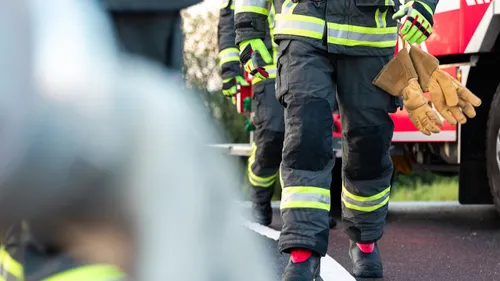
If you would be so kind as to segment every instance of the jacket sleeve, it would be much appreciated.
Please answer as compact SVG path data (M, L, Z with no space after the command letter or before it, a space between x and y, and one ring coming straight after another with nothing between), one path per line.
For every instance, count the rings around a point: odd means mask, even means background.
M234 0L224 0L220 10L218 28L218 44L219 52L218 56L221 69L222 80L234 77L243 73L240 65L239 50L235 42L234 17L234 6L232 2Z
M437 6L439 2L439 0L420 0L423 2L429 6L430 6L433 12L435 12Z
M272 0L235 0L235 18L236 40L236 45L245 40L259 38L264 40L266 36L266 22L269 15L272 2Z

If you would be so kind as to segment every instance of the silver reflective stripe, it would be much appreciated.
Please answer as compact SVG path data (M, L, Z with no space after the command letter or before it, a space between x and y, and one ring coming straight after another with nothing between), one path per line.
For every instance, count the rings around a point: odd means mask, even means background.
M384 11L383 12L378 9L376 11L376 16L375 14L376 19L377 27L383 28L386 27L385 20L385 18L387 14L387 9Z
M301 21L297 20L283 19L278 18L276 21L276 28L279 29L296 29L314 32L321 33L322 35L324 28L324 24L320 24L308 22Z
M375 34L369 34L350 31L342 30L338 30L330 28L329 27L328 32L329 37L339 38L343 39L359 41L372 42L376 42L395 41L397 38L397 33Z
M342 194L343 201L344 200L353 205L360 207L373 207L378 205L384 202L390 196L390 192L388 192L383 196L380 198L370 201L358 201L351 198L345 195L344 191Z
M224 60L230 58L235 57L239 58L239 53L237 52L227 52L223 54L218 55L220 56L218 57L222 60Z
M330 197L328 196L318 194L310 193L283 193L282 196L282 200L281 198L282 203L297 202L315 202L319 203L330 204Z
M249 6L263 8L268 8L269 6L269 1L267 0L243 0L235 2L239 4L239 6Z
M278 69L274 68L269 70L267 68L266 71L269 75L275 75L277 74L277 70Z
M285 0L284 4L283 2L281 13L284 14L288 14L293 6L294 6L294 3L290 0Z

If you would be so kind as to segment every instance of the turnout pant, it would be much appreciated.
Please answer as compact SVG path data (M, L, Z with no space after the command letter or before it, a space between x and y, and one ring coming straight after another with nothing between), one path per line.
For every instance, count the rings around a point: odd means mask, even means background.
M343 183L342 198L343 221L346 233L354 242L366 242L375 241L381 238L386 215L393 167L389 152L394 126L389 113L396 111L396 100L386 93L372 85L372 81L392 56L353 56L332 54L299 40L283 40L279 42L281 52L278 63L277 98L285 108L285 136L280 173L283 189L281 205L281 213L283 225L279 242L281 252L288 252L294 248L306 248L324 256L327 250L329 230L328 223L328 215L330 207L330 192L331 174L335 160L332 150L332 112L337 98L343 130L342 141L342 179Z
M253 202L261 204L268 203L271 201L274 189L274 185L276 181L281 160L284 136L284 124L283 107L277 100L275 94L275 79L270 79L258 83L254 85L254 94L252 104L253 119L256 129L254 132L254 141L252 144L252 153L249 158L248 167L248 177L251 188L251 197Z
M181 71L183 64L183 38L181 26L181 17L179 11L165 12L142 12L134 11L120 12L112 11L111 18L114 24L116 33L123 49L128 52L145 57L149 59L157 62L169 68Z

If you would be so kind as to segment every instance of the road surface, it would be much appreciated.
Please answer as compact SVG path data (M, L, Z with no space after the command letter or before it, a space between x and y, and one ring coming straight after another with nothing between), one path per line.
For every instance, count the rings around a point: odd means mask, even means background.
M500 280L500 218L492 206L462 206L454 202L446 203L391 203L385 234L380 243L385 269L385 278L375 280L393 281L487 281ZM322 276L325 281L334 281L354 280L349 273L351 268L348 256L348 238L343 232L340 224L330 232L329 255L322 262ZM269 228L247 222L247 226L265 246L271 259L277 281L280 280L281 273L287 262L288 257L278 253L276 240L281 226L278 207L276 205L273 223Z

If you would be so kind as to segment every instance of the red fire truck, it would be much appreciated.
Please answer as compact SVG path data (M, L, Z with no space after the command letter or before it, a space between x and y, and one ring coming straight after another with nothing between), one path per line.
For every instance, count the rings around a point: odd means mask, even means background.
M409 173L417 168L445 175L459 175L459 203L464 204L495 204L500 212L500 73L496 71L500 65L500 0L441 0L437 6L433 35L419 47L437 57L443 69L455 77L474 93L482 99L482 104L477 110L477 116L463 125L453 126L445 122L441 133L427 136L419 132L411 122L405 109L391 115L395 125L391 152L396 172ZM334 113L335 130L333 134L335 141L335 150L338 161L333 173L333 183L335 190L340 190L341 133L340 118L338 114ZM247 157L250 153L250 144L221 145L228 149L230 154ZM339 198L337 193L333 198Z

